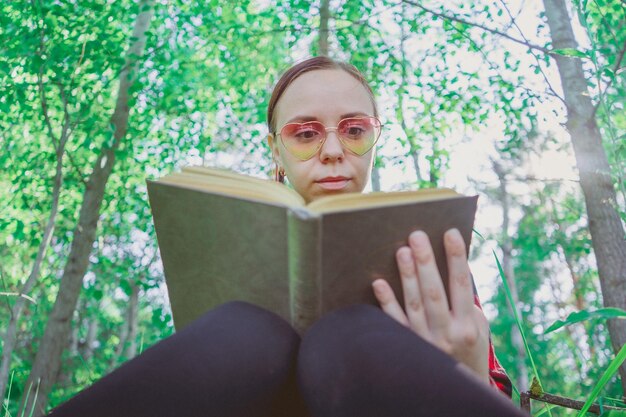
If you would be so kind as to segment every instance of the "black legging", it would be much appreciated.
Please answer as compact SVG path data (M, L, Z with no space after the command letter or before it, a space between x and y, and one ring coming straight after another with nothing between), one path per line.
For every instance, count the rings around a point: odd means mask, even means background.
M412 416L525 416L505 396L478 380L455 361L374 307L362 305L349 307L327 315L310 328L302 340L284 320L270 312L242 302L231 302L209 312L184 329L142 353L53 411L49 416L114 417L169 417L310 416L314 417L349 416Z

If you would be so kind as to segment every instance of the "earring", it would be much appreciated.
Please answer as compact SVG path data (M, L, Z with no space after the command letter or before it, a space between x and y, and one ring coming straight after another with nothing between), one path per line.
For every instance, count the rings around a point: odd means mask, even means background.
M285 172L283 168L282 167L281 169L277 163L275 170L275 181L279 182L280 183L284 183L285 181Z

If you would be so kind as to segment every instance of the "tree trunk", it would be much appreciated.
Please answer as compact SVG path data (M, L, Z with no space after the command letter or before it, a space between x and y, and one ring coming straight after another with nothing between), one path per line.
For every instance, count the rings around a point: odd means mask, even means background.
M329 4L330 0L321 0L320 9L320 15L319 36L318 45L319 55L328 56L329 54L329 25L330 15Z
M139 293L139 285L133 283L132 287L127 314L128 328L127 346L124 355L126 359L131 359L137 355L137 343L138 317Z
M581 342L581 338L575 334L572 326L565 326L564 332L567 334L565 341L569 346L578 376L580 381L584 381L585 377L585 368L583 364L584 359L581 346L585 341ZM559 283L554 274L548 274L545 281L549 285L551 293L553 297L553 304L557 307L559 316L562 317L567 310L568 303L564 302L560 295L562 295L561 287L563 283ZM589 363L587 369L589 369Z
M404 98L407 92L408 81L406 50L405 48L406 34L404 22L404 17L406 14L406 4L403 2L401 6L401 10L397 20L400 27L400 43L399 48L400 52L400 56L399 60L401 68L401 77L400 86L397 90L398 105L396 111L396 117L400 124L410 146L409 153L412 160L417 182L421 184L422 180L421 171L419 163L419 156L421 148L416 141L416 133L414 128L408 128L404 114Z
M371 179L372 185L372 191L379 191L381 190L380 177L380 170L378 167L374 166L372 169Z
M580 58L555 55L567 109L567 128L571 136L582 189L584 194L589 226L600 279L604 305L608 307L626 308L626 241L622 224L617 211L616 193L612 183L609 164L603 146L600 132L593 116L594 112ZM544 0L544 4L547 20L551 35L553 48L557 49L570 48L577 48L569 14L564 0ZM617 352L626 342L626 321L613 319L608 322L609 333L614 351ZM626 362L620 368L622 388L626 396Z
M568 249L563 243L557 243L557 252L565 264L569 273L572 283L574 302L577 311L582 311L587 307L583 297L583 290L580 284L580 279L575 269L574 259L576 255L568 253ZM566 328L573 340L578 340L577 347L580 343L579 350L581 350L580 346L586 345L589 350L590 358L595 355L594 343L591 336L590 328L593 324L589 322L582 322L581 325L585 332L585 341L580 337L574 338L569 326ZM555 203L552 198L546 200L542 198L541 204L549 208L552 214L552 220L561 231L566 231L566 226L562 224ZM564 307L559 306L559 308L565 311Z
M513 303L512 308L517 309L517 316L521 318L521 313L518 308L519 302L519 298L512 260L512 244L509 233L509 226L510 222L509 211L509 196L507 188L507 184L504 170L498 161L492 159L492 164L494 171L498 177L499 183L498 197L502 208L503 218L501 230L500 244L502 251L502 267L510 290ZM526 354L521 334L516 324L513 324L511 330L511 341L516 353L517 373L516 384L521 391L529 389L528 371L525 360Z
M440 176L441 175L440 168L437 164L439 150L439 146L437 138L433 138L432 143L432 157L428 158L429 164L429 181L431 187L438 187Z
M17 340L17 334L18 322L25 305L26 299L21 295L26 295L33 289L39 278L41 266L53 235L63 179L63 157L65 153L65 147L70 135L70 122L69 115L66 111L60 137L57 141L51 129L49 133L56 147L56 166L52 192L52 200L50 212L45 226L43 235L31 272L22 287L10 312L10 318L4 334L2 355L0 363L0 393L3 399L7 387L11 365L11 359ZM40 76L39 86L43 115L48 121L47 107L43 82Z
M97 317L90 317L87 313L84 321L87 327L86 337L84 343L80 344L81 347L80 352L83 362L88 364L93 356L95 346L96 346L99 327ZM89 311L86 309L86 313Z
M70 337L67 350L69 351L70 356L75 356L79 355L79 351L80 327L79 325L74 325L70 333ZM76 321L80 324L80 317ZM76 311L80 311L80 307L78 307Z
M136 339L138 327L139 297L140 287L136 284L131 284L131 294L129 298L128 305L125 316L125 320L122 324L120 331L118 345L115 354L110 363L110 368L114 369L119 364L125 360L133 359L137 352L137 343Z
M109 365L110 369L115 369L122 360L125 351L125 347L128 340L129 327L129 323L125 320L121 325L119 336L119 341L114 355Z
M423 181L419 162L419 157L420 149L416 148L410 151L411 157L413 164L414 170L416 174L416 179L419 184Z
M87 183L77 225L74 231L70 252L59 286L59 291L45 329L25 390L31 389L33 393L38 389L38 396L30 395L22 400L19 412L29 416L33 409L33 416L41 416L45 411L49 394L60 368L62 353L67 343L71 329L72 317L82 285L82 281L88 267L90 254L96 235L97 225L106 184L111 173L115 162L115 152L126 133L129 113L129 90L136 77L139 66L138 58L142 56L146 40L146 35L153 13L153 0L142 0L139 4L139 12L136 19L125 64L121 71L116 105L110 121L113 128L113 137L105 142Z

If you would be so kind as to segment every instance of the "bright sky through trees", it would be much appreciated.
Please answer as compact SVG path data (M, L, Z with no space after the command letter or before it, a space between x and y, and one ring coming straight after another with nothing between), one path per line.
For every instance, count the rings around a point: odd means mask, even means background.
M476 228L487 240L474 237L472 268L491 326L499 356L520 389L527 389L531 375L541 376L545 390L584 399L615 356L620 330L604 317L595 317L544 335L547 326L575 311L598 311L608 299L617 308L625 293L622 250L625 213L626 98L626 14L623 0L564 0L569 12L565 15L560 0L455 0L446 2L413 0L330 0L328 22L319 8L324 2L249 0L226 1L150 0L82 1L14 0L0 2L0 171L0 321L3 333L0 387L14 380L11 392L6 389L5 410L16 416L30 378L44 378L43 399L54 406L173 331L145 184L146 178L155 178L189 164L221 166L267 179L273 168L266 140L265 111L273 83L288 66L327 47L330 56L353 62L374 85L384 126L372 186L385 190L438 186L480 196ZM501 257L529 342L522 346L491 251ZM614 378L601 392L609 398L624 394L626 387ZM529 351L540 367L533 372ZM127 61L138 65L129 75ZM577 39L568 36L570 25Z

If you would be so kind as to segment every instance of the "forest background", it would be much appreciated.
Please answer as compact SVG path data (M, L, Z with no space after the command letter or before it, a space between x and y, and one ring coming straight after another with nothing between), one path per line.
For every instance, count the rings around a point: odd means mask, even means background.
M363 72L376 91L385 127L372 178L372 189L392 190L443 185L481 195L471 265L491 326L496 350L519 392L528 390L534 376L543 391L582 400L597 396L602 404L623 405L617 400L626 394L626 365L621 366L626 338L626 267L624 159L626 155L626 75L623 64L626 47L626 4L623 0L463 1L376 0L264 1L114 0L10 0L0 3L0 317L2 340L0 391L3 395L2 416L40 415L174 331L144 182L189 164L220 166L267 178L274 168L266 144L265 109L275 79L294 62L317 53L352 62ZM550 412L543 403L534 403L534 415ZM546 332L557 319L568 324L554 332ZM552 408L552 415L573 415L564 408Z

